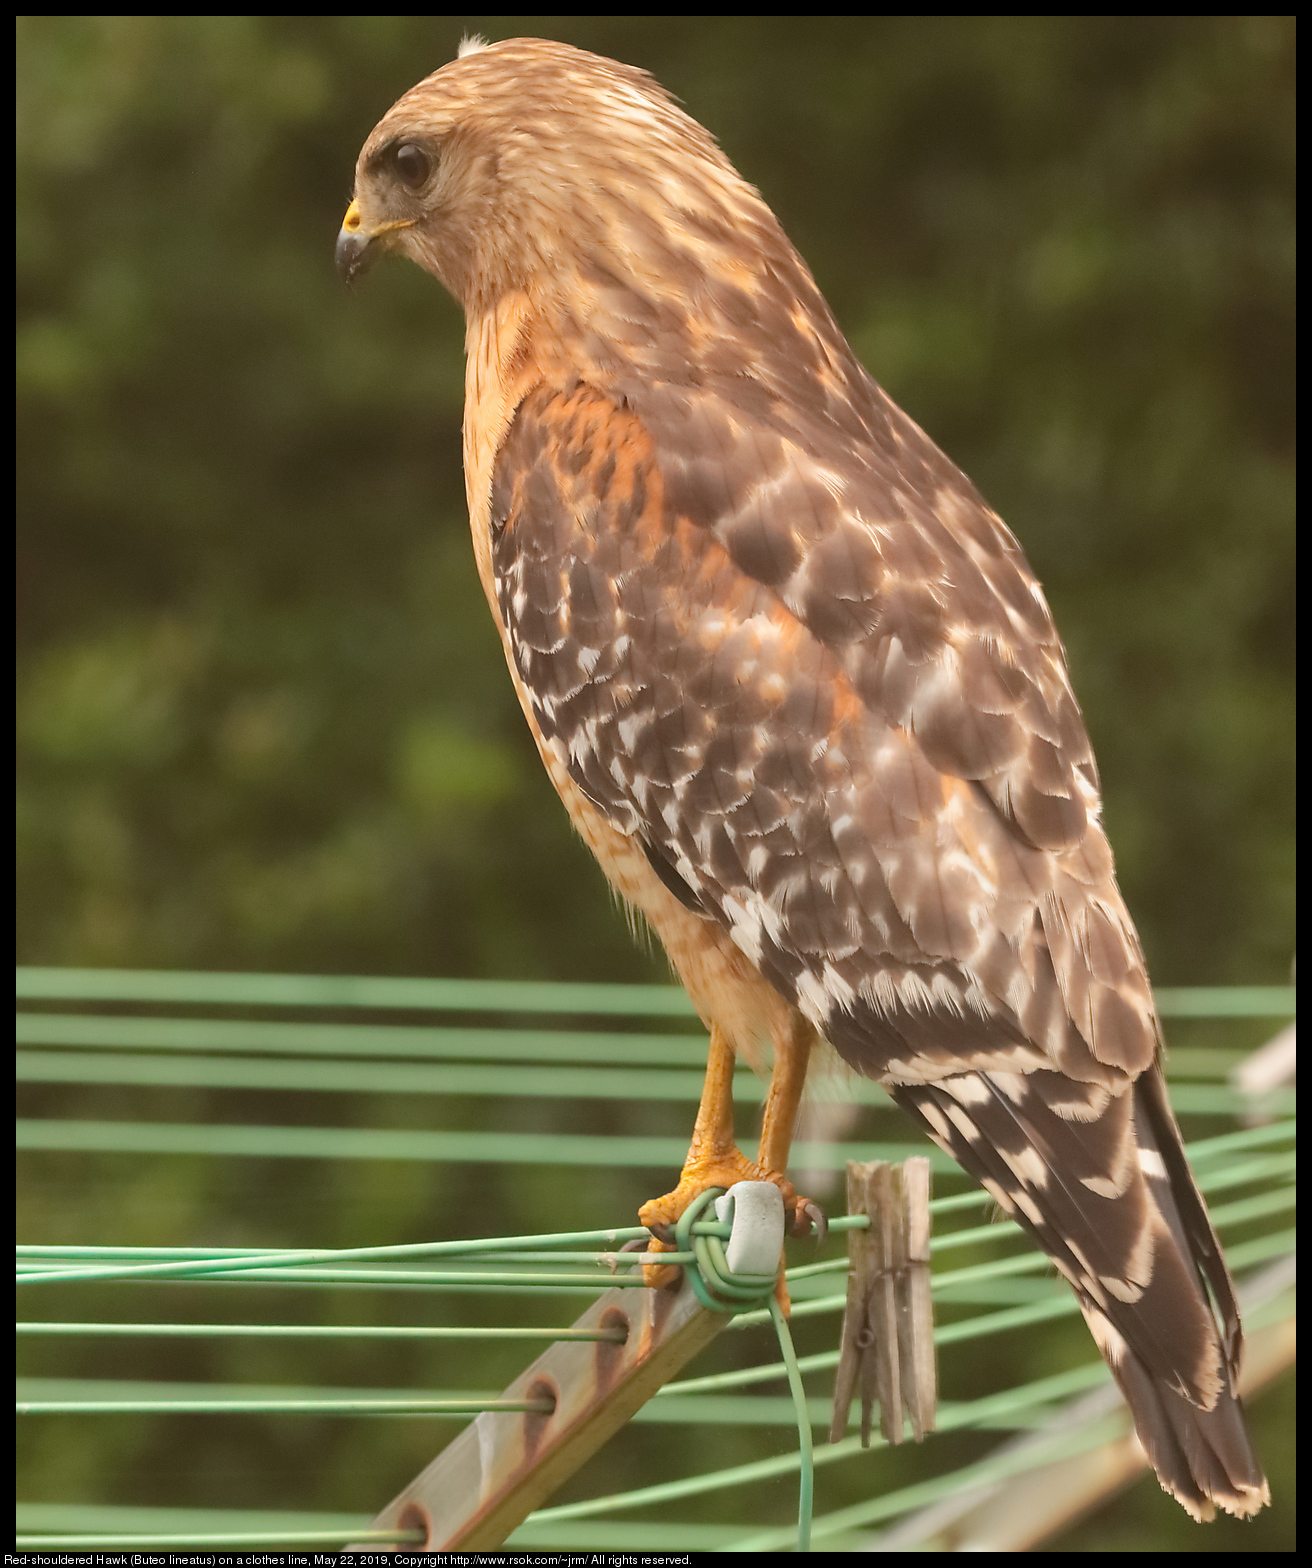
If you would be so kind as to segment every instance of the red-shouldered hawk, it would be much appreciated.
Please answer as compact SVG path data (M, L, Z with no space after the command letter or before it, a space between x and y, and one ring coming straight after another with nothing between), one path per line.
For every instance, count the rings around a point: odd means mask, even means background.
M1163 1485L1196 1517L1253 1513L1269 1498L1235 1391L1242 1337L1232 1284L1185 1155L1158 1064L1160 1029L1138 939L1119 892L1101 820L1098 775L1051 614L1018 543L970 482L868 376L771 211L699 126L644 72L555 42L475 43L396 102L365 141L336 251L348 281L385 250L406 254L448 287L466 311L465 475L476 561L518 695L551 779L614 887L653 927L712 1035L706 1088L680 1186L640 1212L659 1231L704 1187L767 1174L806 1223L784 1170L811 1047L825 1038L856 1071L877 1080L1031 1232L1071 1284ZM758 1162L735 1148L729 1092L734 1054L755 1055L762 1041L774 1052Z

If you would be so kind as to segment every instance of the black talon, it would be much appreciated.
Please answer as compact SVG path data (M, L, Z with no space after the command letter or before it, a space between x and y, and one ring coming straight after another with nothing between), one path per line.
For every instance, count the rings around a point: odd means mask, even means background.
M658 1240L667 1245L673 1247L677 1244L673 1227L663 1222L656 1222L647 1226L649 1233Z
M817 1247L822 1246L827 1236L828 1226L826 1214L814 1202L806 1201L799 1217L807 1221L805 1228L796 1233L804 1235L814 1229Z

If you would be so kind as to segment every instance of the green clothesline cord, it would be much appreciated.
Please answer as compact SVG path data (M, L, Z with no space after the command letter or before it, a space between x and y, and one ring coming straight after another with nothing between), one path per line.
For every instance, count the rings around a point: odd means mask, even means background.
M694 1007L681 987L623 984L199 971L163 971L17 966L16 991L19 1000L74 1001L113 1001L254 1006L332 1007L644 1016L695 1017ZM1163 1017L1291 1017L1297 1008L1295 986L1227 986L1223 987L1161 987L1154 992L1158 1011Z
M628 1240L647 1238L646 1227L635 1225L604 1229L409 1243L341 1249L298 1249L195 1247L100 1247L84 1245L20 1245L15 1249L17 1258L72 1264L113 1260L119 1267L130 1259L152 1267L194 1264L268 1267L316 1261L344 1262L358 1260L407 1259L496 1254L498 1262L517 1252L542 1252L551 1259L561 1258L563 1247L592 1247L587 1256L604 1257ZM1186 1143L1190 1163L1205 1165L1217 1157L1295 1139L1296 1120L1287 1119ZM1198 1172L1202 1189L1263 1178L1292 1168L1293 1152L1260 1155L1250 1164ZM973 1186L963 1192L932 1198L929 1209L935 1217L988 1205L994 1201L986 1191ZM829 1220L829 1231L836 1232L868 1224L865 1216L835 1216ZM985 1227L990 1235L1000 1234L1011 1222L999 1220ZM948 1244L957 1231L932 1238L934 1247Z
M360 1339L478 1339L503 1341L570 1341L623 1343L627 1336L625 1330L540 1327L405 1326L219 1323L22 1321L16 1323L17 1334L141 1337Z
M797 1416L799 1440L799 1495L797 1548L799 1552L810 1552L814 1481L814 1463L811 1421L797 1358L786 1319L776 1294L772 1292L768 1302L787 1372L789 1386Z
M675 1242L681 1252L691 1248L694 1261L685 1265L686 1276L700 1303L708 1310L731 1313L764 1299L775 1327L796 1416L799 1438L799 1497L797 1551L810 1552L814 1472L811 1417L787 1320L778 1297L778 1269L769 1274L736 1274L729 1271L724 1248L733 1228L727 1219L712 1225L702 1219L725 1190L712 1187L698 1196L680 1218L675 1228ZM848 1216L845 1228L856 1228L866 1216Z

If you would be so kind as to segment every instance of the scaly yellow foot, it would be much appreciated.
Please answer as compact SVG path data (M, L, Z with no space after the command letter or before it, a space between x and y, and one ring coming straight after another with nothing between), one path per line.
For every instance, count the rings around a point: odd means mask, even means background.
M675 1189L663 1196L646 1201L639 1210L639 1222L654 1230L673 1226L697 1197L711 1187L729 1188L741 1181L769 1181L778 1186L783 1196L786 1211L797 1209L799 1201L792 1185L783 1174L767 1170L748 1158L731 1142L727 1148L716 1148L701 1156L691 1153ZM795 1222L794 1215L790 1220L789 1229Z
M806 1208L806 1201L798 1199L792 1186L782 1174L763 1169L730 1143L727 1148L718 1147L701 1154L691 1153L674 1191L644 1203L639 1211L639 1221L653 1231L654 1238L649 1251L676 1250L675 1243L666 1237L693 1201L710 1187L727 1189L742 1181L770 1181L779 1187L784 1199L786 1214L793 1210L791 1228L795 1225L798 1208ZM643 1268L646 1284L657 1287L675 1282L679 1274L673 1266L648 1264Z
M800 1051L800 1071L779 1071L789 1058L776 1062L762 1135L761 1161L750 1161L734 1142L732 1100L733 1051L718 1028L712 1028L705 1085L689 1153L676 1189L643 1205L638 1218L656 1235L651 1251L675 1250L670 1230L694 1200L710 1187L729 1188L743 1180L769 1180L779 1188L784 1199L787 1229L794 1235L806 1234L814 1221L823 1231L823 1215L811 1202L798 1196L781 1168L785 1164L792 1123L805 1073L806 1054ZM679 1274L673 1266L648 1264L643 1268L646 1284L657 1287L674 1282ZM780 1300L787 1312L787 1292L783 1285L781 1263Z

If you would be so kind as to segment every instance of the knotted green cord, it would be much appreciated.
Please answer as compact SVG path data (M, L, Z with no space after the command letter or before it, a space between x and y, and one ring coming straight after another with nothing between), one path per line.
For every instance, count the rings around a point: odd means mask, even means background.
M725 1191L720 1188L709 1188L698 1196L678 1220L675 1230L677 1250L694 1254L696 1266L689 1270L689 1280L698 1301L709 1310L730 1314L750 1305L757 1306L774 1287L776 1274L730 1274L725 1257L724 1244L731 1235L731 1224L704 1213ZM693 1230L694 1222L699 1224L697 1234Z
M695 1262L686 1268L689 1282L699 1302L710 1311L733 1313L766 1301L777 1335L798 1422L800 1473L799 1480L798 1551L809 1553L813 1504L813 1447L809 1413L799 1367L786 1317L775 1294L776 1274L730 1274L723 1249L732 1229L730 1222L700 1218L723 1193L723 1188L710 1188L698 1196L676 1223L675 1236L679 1252L692 1252Z

